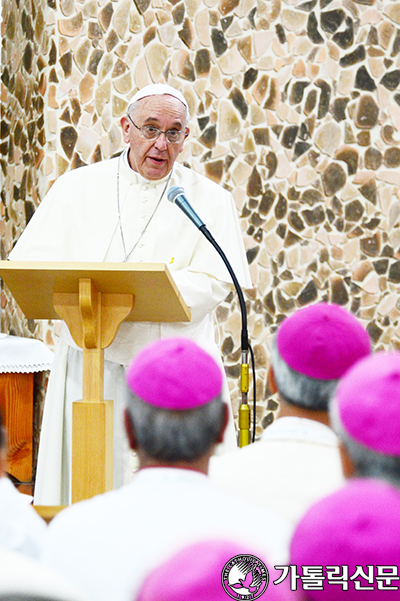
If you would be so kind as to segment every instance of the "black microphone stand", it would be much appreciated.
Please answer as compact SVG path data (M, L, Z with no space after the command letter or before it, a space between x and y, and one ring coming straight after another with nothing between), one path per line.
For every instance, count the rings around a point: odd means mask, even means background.
M241 344L241 393L242 397L238 415L239 437L239 447L250 445L250 410L248 402L249 378L249 374L248 355L249 347L247 325L247 314L245 302L241 287L233 270L225 254L221 248L207 228L205 224L201 224L198 228L214 247L224 262L230 274L238 296L242 319Z
M255 402L256 388L253 351L248 341L247 322L247 315L245 302L242 290L234 272L225 254L211 234L204 223L191 206L184 195L184 188L176 186L169 190L168 195L168 200L178 206L202 233L214 247L223 260L230 274L238 295L241 312L242 321L241 344L241 388L242 400L239 410L239 446L242 447L250 444L250 409L248 403L247 396L249 388L249 376L248 351L250 350L253 366L254 404L254 418L253 443L255 439L255 431L256 413Z

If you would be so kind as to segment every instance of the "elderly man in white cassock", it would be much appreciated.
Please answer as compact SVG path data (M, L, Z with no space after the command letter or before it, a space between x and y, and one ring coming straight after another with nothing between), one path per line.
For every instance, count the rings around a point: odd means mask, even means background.
M221 362L220 353L215 341L213 310L226 298L232 286L228 270L214 248L178 207L168 201L167 194L171 186L183 187L187 198L227 256L242 287L251 287L251 282L236 208L231 194L215 183L176 162L189 132L189 108L184 96L176 89L166 84L153 84L138 91L131 100L126 115L121 120L123 139L127 146L120 156L68 172L57 179L42 202L9 256L10 260L102 262L160 262L168 265L174 280L191 312L191 321L187 323L162 323L124 322L120 327L115 340L105 351L104 398L114 399L114 488L118 488L131 479L132 459L124 433L122 414L125 370L130 361L144 345L156 340L176 336L184 336L194 340ZM67 326L63 323L47 391L40 441L34 503L43 505L69 504L70 488L72 402L82 398L82 353L70 336ZM230 415L230 424L223 445L232 448L236 443L233 419ZM227 400L229 392L225 382L224 391Z

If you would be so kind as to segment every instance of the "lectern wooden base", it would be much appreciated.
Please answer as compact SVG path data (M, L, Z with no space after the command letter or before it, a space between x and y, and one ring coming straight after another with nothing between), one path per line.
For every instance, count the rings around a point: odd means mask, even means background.
M83 400L74 402L72 414L72 504L113 489L113 401L104 401L103 393L104 350L113 340L120 324L131 312L134 306L134 296L130 294L101 294L91 278L79 278L79 293L54 293L53 302L58 314L64 319L76 344L83 349Z
M113 401L77 401L73 403L72 442L72 503L79 501L112 489L113 485Z

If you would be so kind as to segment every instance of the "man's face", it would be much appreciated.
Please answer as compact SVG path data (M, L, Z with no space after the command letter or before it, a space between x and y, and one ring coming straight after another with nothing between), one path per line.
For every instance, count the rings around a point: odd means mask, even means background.
M148 180L159 180L169 174L178 155L183 149L184 139L178 143L172 144L168 143L163 133L155 140L150 140L143 138L140 132L125 115L121 120L124 142L130 145L129 160L132 169ZM171 130L180 130L185 131L186 109L182 102L173 96L167 95L148 96L139 100L131 117L138 128L147 125L151 125L163 131Z

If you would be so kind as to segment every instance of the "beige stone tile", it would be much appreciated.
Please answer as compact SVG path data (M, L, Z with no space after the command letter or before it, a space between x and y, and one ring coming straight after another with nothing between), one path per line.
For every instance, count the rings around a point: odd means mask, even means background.
M156 83L160 80L162 73L168 59L168 54L165 45L159 43L154 41L147 46L145 50L145 58L152 82Z
M218 60L218 64L222 72L226 75L232 75L238 72L243 70L245 66L245 61L239 52L237 46L235 46L229 50Z
M150 84L151 82L147 69L147 64L144 58L141 58L137 61L134 73L134 80L137 88L140 89L146 85Z
M298 31L302 29L306 25L307 19L307 13L299 11L289 8L283 8L281 12L281 17L282 25L289 31Z
M389 293L388 295L384 296L377 306L377 312L384 316L390 314L396 306L398 299L398 294L394 293Z
M274 232L269 233L265 238L265 246L267 250L271 256L276 256L283 248L283 240Z
M129 30L129 24L130 20L129 17L132 4L130 0L122 0L115 5L115 10L113 18L113 26L116 32L121 39L124 40L126 35Z
M176 30L174 25L172 22L168 22L158 28L158 33L160 40L164 45L172 48L176 39Z
M238 161L235 166L232 172L232 178L235 186L239 186L243 184L247 181L250 176L252 170L251 166L244 162Z
M253 37L253 41L255 54L257 58L264 56L268 51L274 39L274 31L267 31L263 30L254 32Z

